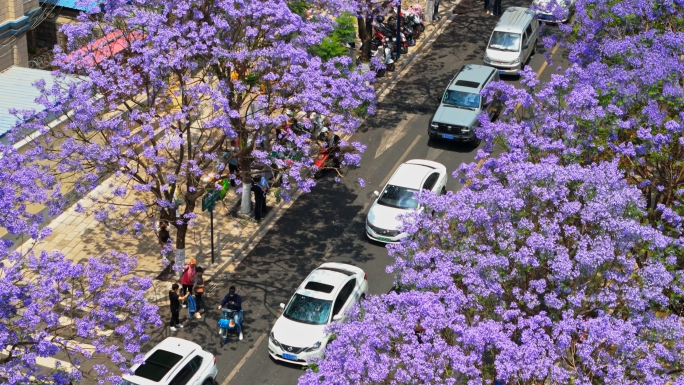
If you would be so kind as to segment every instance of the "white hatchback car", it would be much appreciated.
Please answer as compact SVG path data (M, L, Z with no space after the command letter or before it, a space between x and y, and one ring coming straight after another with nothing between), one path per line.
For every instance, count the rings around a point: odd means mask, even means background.
M214 355L204 350L196 343L175 337L168 337L146 354L144 363L132 366L133 375L125 375L120 385L214 385L217 374L216 360Z
M440 195L446 193L447 171L445 166L437 162L426 160L414 159L401 164L397 169L381 192L375 192L377 198L368 212L366 224L366 233L369 238L378 241L388 243L396 243L408 235L399 231L401 223L400 215L412 211L416 211L421 209L416 198L415 194L427 189Z
M363 270L351 265L339 263L325 263L312 271L297 289L287 305L280 303L284 311L276 321L270 333L268 347L270 356L274 359L286 362L307 365L311 358L322 356L329 339L325 331L326 327L332 322L341 322L346 319L345 312L366 295L368 288L367 276Z

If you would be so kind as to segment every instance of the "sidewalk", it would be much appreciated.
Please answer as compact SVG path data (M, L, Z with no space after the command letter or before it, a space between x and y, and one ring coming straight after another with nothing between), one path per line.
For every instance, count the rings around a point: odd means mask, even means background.
M95 220L94 215L77 213L75 204L57 217L48 225L53 228L50 237L35 246L36 250L58 250L65 254L68 260L83 261L90 256L98 256L111 250L128 253L138 259L138 263L132 275L153 278L153 286L146 295L149 301L166 301L171 285L178 280L178 273L163 265L156 234L150 229L144 230L141 236L118 235L106 236L111 230L101 222ZM235 218L227 212L239 203L240 197L232 189L224 199L225 205L217 203L214 213L215 251L215 263L211 264L211 248L209 212L201 212L199 206L196 210L197 219L188 230L186 237L186 259L195 258L198 265L205 268L204 278L216 282L216 276L230 263L237 259L245 248L261 233L265 231L272 220L278 213L287 209L292 203L277 202L271 193L267 198L268 211L260 224L248 218ZM375 88L379 96L386 91L389 86L396 82L400 72L417 56L416 52L428 47L450 19L452 10L460 1L443 1L440 12L442 17L440 21L426 23L426 30L415 47L411 47L408 54L401 57L393 74L380 79ZM111 196L114 189L119 184L113 176L103 182L78 203L87 208L91 206L91 198L96 197ZM28 241L17 247L23 251L34 245L33 241ZM131 203L136 197L130 193L125 200ZM175 229L170 225L171 237L175 239Z

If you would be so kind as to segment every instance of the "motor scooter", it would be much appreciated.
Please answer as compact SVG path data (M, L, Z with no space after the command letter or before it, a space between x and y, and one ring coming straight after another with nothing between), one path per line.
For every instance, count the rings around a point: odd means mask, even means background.
M383 77L387 71L394 72L395 66L392 54L392 50L393 44L390 44L389 39L385 37L381 39L377 36L373 36L370 43L370 55L371 59L376 59L376 62L382 63L382 66L375 67L371 64L371 68L376 71L376 77ZM357 58L357 62L361 62L361 57L360 54ZM359 50L363 50L363 42Z
M339 143L340 139L338 135L333 135L333 139L332 144L325 147L322 146L322 142L327 138L325 136L321 137L321 143L320 150L314 161L314 165L316 170L313 177L317 179L322 177L326 169L334 168L339 170L341 166L341 163L339 159L339 151L340 153ZM329 133L325 132L320 135L326 135Z
M234 318L236 312L238 315L238 321L241 326L244 319L244 314L243 310L236 311L230 309L222 308L223 316L218 322L218 325L220 329L220 333L222 338L221 342L221 346L223 346L227 343L228 332L236 329L236 324Z

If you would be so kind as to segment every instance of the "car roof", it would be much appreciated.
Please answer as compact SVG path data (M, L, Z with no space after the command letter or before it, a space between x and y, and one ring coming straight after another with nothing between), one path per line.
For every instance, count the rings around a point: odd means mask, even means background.
M402 163L389 180L388 184L411 189L418 190L422 187L422 183L425 179L427 175L435 169L428 166L416 164Z
M174 368L186 361L186 360L192 353L202 351L201 346L193 342L183 339L175 337L168 337L158 344L145 355L145 360L146 360L155 353L160 350L181 356L182 358L175 363L162 378L166 378L170 373L174 372ZM126 375L122 378L140 385L159 385L159 382L135 375ZM130 369L134 372L142 365L135 365Z
M449 90L454 91L458 91L472 93L479 93L486 84L487 80L491 77L495 69L489 66L473 64L467 64L461 68L450 84Z
M313 270L297 290L297 293L310 297L326 300L332 300L342 284L347 281L349 276L341 272L325 269L318 268ZM307 289L307 285L311 282L319 283L332 286L334 288L329 292Z
M494 31L505 32L513 32L522 34L525 29L532 19L536 17L536 15L534 11L528 8L520 7L509 7L504 12L494 29Z

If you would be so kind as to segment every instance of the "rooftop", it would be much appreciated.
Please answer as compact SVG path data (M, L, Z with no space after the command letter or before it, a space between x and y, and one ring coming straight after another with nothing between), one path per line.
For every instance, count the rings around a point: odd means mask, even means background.
M40 96L40 92L33 84L40 80L44 80L47 87L51 87L54 83L54 79L49 71L13 66L0 73L0 88L3 90L0 93L0 137L4 136L17 122L19 118L9 113L11 109L44 111L43 106L35 101Z

